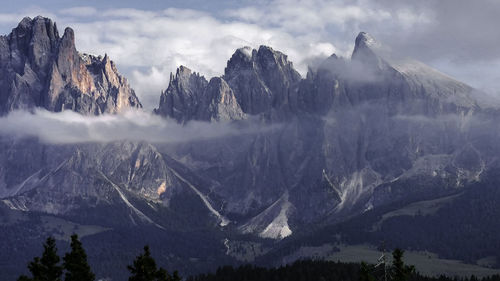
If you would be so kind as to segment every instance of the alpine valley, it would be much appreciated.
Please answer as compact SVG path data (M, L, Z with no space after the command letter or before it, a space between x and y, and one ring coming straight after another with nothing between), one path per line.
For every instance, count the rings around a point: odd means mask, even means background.
M239 48L228 60L223 76L208 79L185 66L179 67L159 96L159 104L153 113L184 128L194 121L198 124L226 124L245 133L177 142L116 141L55 144L33 137L0 136L0 280L13 280L26 270L26 263L41 252L42 241L51 234L63 244L73 232L79 234L87 250L91 265L98 277L125 280L126 266L146 243L160 263L185 275L213 270L219 265L249 262L264 265L277 265L306 257L332 258L347 248L362 245L375 248L383 243L389 248L398 246L414 252L427 251L444 260L455 260L480 267L500 268L500 158L500 101L419 62L395 56L367 33L361 32L356 38L352 57L347 59L333 54L302 77L284 54L267 46ZM20 111L34 112L41 109L51 112L73 111L85 116L120 114L132 110L144 110L134 91L109 58L79 53L76 49L74 31L67 27L61 37L55 23L47 18L23 19L9 35L0 37L0 116L6 117Z

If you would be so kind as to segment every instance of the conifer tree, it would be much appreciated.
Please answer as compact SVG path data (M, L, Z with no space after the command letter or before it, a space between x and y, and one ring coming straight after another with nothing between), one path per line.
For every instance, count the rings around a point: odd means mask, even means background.
M144 246L144 253L136 257L132 265L126 266L132 275L129 277L129 281L179 281L182 279L178 276L178 272L174 272L174 276L169 275L167 271L161 267L157 269L156 263L151 254L148 246Z
M60 258L57 254L57 249L55 239L51 237L48 237L44 245L44 250L41 258L35 257L33 261L29 263L28 268L31 273L33 277L31 278L23 275L18 278L18 281L61 281L62 271L63 270L61 264L59 266Z
M181 281L182 279L179 274L177 270L176 269L173 273L172 277L171 277L170 281Z
M404 251L398 248L393 251L392 256L393 254L393 262L391 270L392 272L392 280L395 281L406 281L409 279L410 275L414 273L416 271L415 270L414 266L409 266L404 264L403 259Z
M361 262L360 270L359 275L359 281L375 281L375 277L371 274L369 265L365 262Z
M65 276L65 281L95 281L95 276L90 267L87 260L87 256L82 244L79 240L77 235L73 234L71 237L71 251L65 255L63 259L64 261L63 266L66 271Z

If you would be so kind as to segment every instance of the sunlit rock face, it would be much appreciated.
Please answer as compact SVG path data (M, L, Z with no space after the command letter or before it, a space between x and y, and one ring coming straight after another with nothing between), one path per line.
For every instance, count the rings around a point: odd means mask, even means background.
M74 33L71 28L66 28L61 38L55 23L47 18L37 17L33 19L24 18L19 24L8 36L0 36L0 114L5 114L16 109L31 109L35 107L43 107L51 111L73 110L86 115L98 115L104 113L116 113L129 108L140 108L141 104L125 78L119 74L114 64L108 56L98 57L81 54L76 50Z
M29 140L10 142L3 140L2 144L9 144L1 154L3 168L0 173L0 197L16 197L10 201L13 207L30 211L41 211L50 213L61 214L88 205L111 204L121 200L116 190L154 202L161 202L167 205L175 190L175 186L180 187L179 180L174 176L162 156L155 147L147 143L119 142L107 144L55 145L42 144L34 140ZM15 171L20 165L24 165L25 169L21 171ZM23 181L15 180L24 177Z

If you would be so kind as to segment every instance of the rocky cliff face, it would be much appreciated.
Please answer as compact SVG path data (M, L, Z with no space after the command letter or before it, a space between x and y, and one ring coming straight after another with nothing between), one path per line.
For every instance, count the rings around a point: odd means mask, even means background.
M314 70L310 70L306 78L301 83L299 93L299 103L305 111L311 112L318 110L324 114L333 109L359 106L363 104L377 104L385 108L390 115L405 114L420 114L432 116L447 114L466 114L470 111L476 111L486 108L498 106L498 102L487 98L484 94L415 60L395 56L381 44L368 34L361 32L356 38L354 51L350 60L339 58L333 55L322 63Z
M268 111L273 108L279 108L284 106L288 106L289 97L293 88L301 79L300 74L294 69L292 64L283 53L276 51L269 47L265 46L260 46L258 50L253 50L248 47L238 49L228 62L223 78L226 80L233 90L243 112L254 115Z
M243 119L248 115L266 114L274 110L278 112L288 112L293 109L296 101L297 87L300 80L300 75L293 67L292 63L287 60L287 56L266 46L261 46L257 51L247 47L238 49L229 60L223 76L212 78L208 84L204 77L200 76L183 66L178 69L176 75L172 76L168 88L161 95L159 107L155 112L161 115L171 117L181 122L192 120L218 121L223 120L238 120Z
M478 179L494 160L487 151L500 149L486 144L486 138L469 138L471 131L479 131L493 138L497 137L483 121L498 118L488 113L499 109L495 101L485 103L483 94L419 62L407 59L396 59L386 52L381 44L365 33L359 33L351 60L332 55L301 79L283 54L266 47L255 50L244 48L237 50L229 61L224 77L242 109L247 115L258 115L261 123L278 125L269 130L253 135L220 139L216 141L168 147L167 152L197 173L203 174L219 183L216 192L225 200L224 211L228 216L243 220L240 230L245 233L254 233L263 237L281 238L293 232L295 228L325 219L333 221L396 201L435 196L439 197ZM463 156L470 160L459 161ZM279 115L287 117L275 119ZM429 180L421 181L429 175Z
M192 120L209 121L218 121L239 120L244 118L245 116L240 107L231 88L222 78L216 77L212 78L209 82L202 76L197 73L193 73L186 67L182 66L177 69L175 76L172 73L167 90L161 93L159 107L155 109L155 113L163 116L172 118L182 123Z
M35 107L43 107L48 110L57 112L68 109L87 115L96 115L104 113L116 113L128 108L140 108L141 104L125 78L119 75L113 62L106 55L105 58L79 54L75 47L74 31L70 28L66 28L61 38L55 23L49 19L41 17L37 17L33 19L24 18L19 24L8 36L0 36L0 114L5 114L16 109L31 109Z
M206 211L222 222L236 221L241 232L274 238L283 238L302 226L326 219L336 220L394 201L443 194L470 181L478 180L493 161L492 152L498 149L483 138L471 138L470 134L483 134L496 138L482 123L472 126L477 120L494 119L473 89L417 62L395 60L369 35L361 33L357 40L351 60L332 55L302 80L282 53L263 46L256 50L246 48L238 49L228 62L224 76L208 80L184 66L179 67L161 97L156 113L183 123L193 120L210 121L234 121L243 127L253 122L270 127L265 130L230 137L222 136L214 141L207 140L159 146L119 143L105 147L79 147L56 159L46 157L46 152L34 150L32 155L18 146L3 156L4 168L0 172L3 197L24 196L10 201L14 206L40 210L45 208L34 203L40 200L29 201L24 193L34 193L42 187L62 193L59 186L68 186L77 198L82 191L91 201L101 196L98 190L110 190L119 195L114 186L142 200L150 200L168 205L178 185L192 191L206 207ZM69 81L79 89L83 87L106 89L109 98L122 96L126 89L108 85L121 85L121 80L109 58L76 55L72 43L64 35L54 53L65 58L50 64L57 66L50 76L62 79L49 79L51 92L63 91L46 106L55 110L67 87L59 87L57 81ZM87 191L77 189L89 179L108 182L104 187ZM62 197L52 196L48 202L63 214ZM43 164L25 164L31 158L37 161L50 161L51 173L42 168ZM418 180L424 175L432 175L432 184ZM63 64L71 60L79 62L81 72L75 72L74 63ZM42 58L38 68L51 68ZM65 177L79 173L88 177ZM53 73L71 73L75 78ZM103 108L121 108L113 103ZM136 160L137 155L147 155L143 160ZM28 167L14 173L14 167ZM58 165L64 161L64 165L56 172ZM78 74L91 80L78 79Z
M14 140L7 136L0 139L0 206L16 211L37 212L81 220L87 224L101 223L112 227L141 225L163 230L194 230L213 235L226 254L232 252L230 239L248 239L248 233L263 238L281 239L323 223L335 223L393 203L404 204L458 194L471 183L488 180L489 171L500 168L497 156L500 152L500 106L470 87L413 60L395 58L365 32L356 37L354 53L350 59L331 56L304 77L300 77L284 54L263 46L256 50L246 48L238 49L228 62L224 76L207 79L182 65L172 76L167 89L161 93L159 107L154 112L183 124L195 120L211 122L230 121L239 128L256 127L261 130L180 143L160 144L135 143L126 141L107 144L51 145L41 144L35 140ZM0 52L4 76L0 78L4 112L16 108L40 106L56 111L68 108L87 114L118 111L124 107L140 105L129 100L133 95L108 58L78 55L74 49L71 30L57 41L57 29L49 22L38 18L32 21L27 20L1 41L11 53ZM45 29L46 39L35 41L53 56L43 56L20 36L14 34L33 29ZM190 241L197 235L186 231L180 235Z
M197 73L193 73L188 67L180 66L177 70L175 76L171 73L169 85L167 89L161 93L159 107L155 111L157 114L172 118L182 123L196 118L198 108L201 96L208 84L207 80L202 76Z

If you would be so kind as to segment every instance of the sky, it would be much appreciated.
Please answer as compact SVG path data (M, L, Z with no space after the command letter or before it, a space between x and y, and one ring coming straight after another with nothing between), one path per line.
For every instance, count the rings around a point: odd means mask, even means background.
M40 1L19 0L2 3L0 14L0 34L8 34L23 17L40 15L52 18L56 22L61 35L65 27L70 26L75 30L77 49L81 52L99 55L108 54L123 75L127 77L146 109L150 110L157 106L161 90L167 87L170 72L174 72L179 65L184 65L208 78L222 75L227 61L238 47L249 46L256 48L260 45L267 45L286 54L301 74L305 75L309 66L334 53L348 58L353 50L355 37L361 31L367 32L399 55L415 58L459 80L492 94L500 95L500 33L497 29L500 24L500 0L442 0L438 1L424 0L419 1L407 0L310 0L306 1L296 0L211 0L133 0L48 0Z

